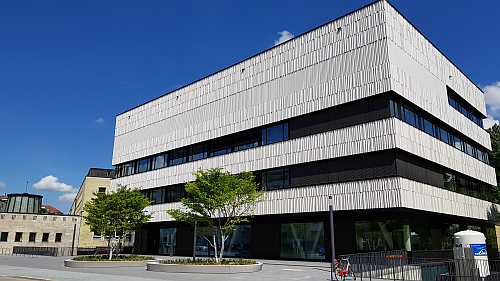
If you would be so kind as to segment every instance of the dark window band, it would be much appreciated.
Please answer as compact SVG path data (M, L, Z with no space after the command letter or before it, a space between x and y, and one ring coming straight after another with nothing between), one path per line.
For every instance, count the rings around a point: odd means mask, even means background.
M270 190L292 188L353 181L399 176L430 185L484 200L494 202L492 190L490 186L476 180L449 170L430 161L407 153L402 151L393 149L325 160L254 172L256 182ZM141 191L144 196L153 200L153 204L176 202L188 196L184 189L184 183L170 186Z
M476 109L463 99L454 91L449 87L447 86L448 101L450 106L454 108L469 119L482 128L484 128L482 118L479 116L483 115L479 113Z
M488 152L480 148L474 142L442 122L438 122L431 118L431 116L419 110L415 110L413 106L401 98L392 98L390 101L390 106L391 116L395 117L430 135L485 163L489 165Z

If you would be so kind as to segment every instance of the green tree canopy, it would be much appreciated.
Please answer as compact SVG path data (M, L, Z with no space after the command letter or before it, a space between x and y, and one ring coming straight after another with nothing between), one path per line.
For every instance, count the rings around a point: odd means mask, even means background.
M486 130L490 135L492 150L489 154L489 161L490 165L494 167L496 172L497 186L493 188L493 192L495 197L495 203L500 203L500 190L498 187L498 183L500 180L500 127L498 124L494 124L492 127Z
M249 172L244 172L237 174L232 174L228 172L223 172L221 168L213 168L205 171L201 169L194 173L196 181L185 184L186 192L191 194L190 198L182 198L182 209L167 211L174 219L192 224L198 223L206 226L208 230L212 232L213 236L213 242L205 237L208 242L215 250L215 258L219 264L224 251L224 244L229 234L234 230L236 225L242 222L249 222L245 216L252 216L258 203L264 200L264 190L259 190L258 183L254 182L255 176ZM221 239L219 256L218 253L217 232L219 232ZM205 234L199 232L196 234Z
M130 231L137 230L151 218L151 215L144 212L144 208L151 204L150 200L140 196L140 190L136 189L129 189L125 186L120 186L116 192L107 194L99 193L94 193L95 197L85 204L83 210L88 214L82 217L85 219L85 224L89 225L91 230L95 233L108 237L108 246L110 250L110 259L112 255L111 246L111 241L119 236L118 243L123 239L124 231Z

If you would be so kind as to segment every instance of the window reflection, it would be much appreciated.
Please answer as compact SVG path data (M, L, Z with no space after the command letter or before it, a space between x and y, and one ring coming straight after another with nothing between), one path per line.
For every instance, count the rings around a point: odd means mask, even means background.
M287 168L283 169L278 169L262 172L262 186L266 188L266 190L271 190L284 188L288 188L289 186L289 170L290 169Z
M163 229L160 229L160 237L159 254L175 254L176 242L176 234L177 228L167 228Z
M311 222L309 223L285 223L281 224L281 241L280 258L289 258L312 259L325 259L324 236L323 222Z
M224 249L223 257L251 257L251 225L236 225L235 230L229 233L228 237L224 245L225 251ZM213 243L213 233L208 233L208 234L197 236L196 239L195 251L197 256L214 256L214 248L206 241L208 240ZM216 235L217 247L220 251L221 241L220 232L216 230Z

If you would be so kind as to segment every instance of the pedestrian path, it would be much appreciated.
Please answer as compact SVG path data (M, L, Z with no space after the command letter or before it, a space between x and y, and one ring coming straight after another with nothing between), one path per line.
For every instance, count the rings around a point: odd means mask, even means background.
M50 257L40 256L36 257L22 256L0 256L0 281L21 281L24 279L12 278L18 276L41 280L62 281L68 280L117 281L123 281L170 280L174 281L192 280L209 281L232 280L267 280L271 281L290 280L330 280L329 263L323 262L287 261L275 260L257 260L264 263L263 271L253 273L229 274L206 274L172 273L146 271L146 267L97 268L72 268L64 267L64 260L71 257ZM157 258L168 259L171 257L158 256Z

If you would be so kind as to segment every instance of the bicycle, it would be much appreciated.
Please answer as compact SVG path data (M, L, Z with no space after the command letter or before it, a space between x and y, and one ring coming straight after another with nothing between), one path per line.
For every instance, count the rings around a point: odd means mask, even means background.
M346 276L351 276L356 281L356 277L353 269L349 261L349 257L345 258L347 259L340 259L345 262L345 266L341 263L339 263L337 259L334 259L333 267L333 276L334 274L336 280L345 280Z

